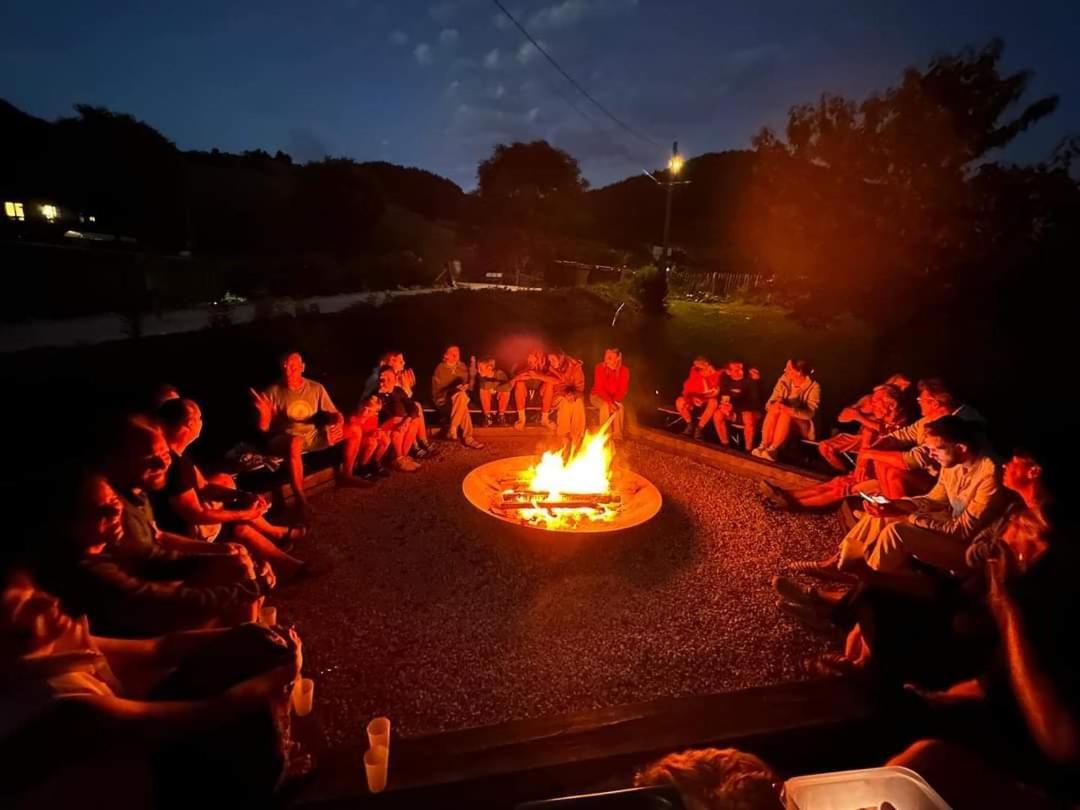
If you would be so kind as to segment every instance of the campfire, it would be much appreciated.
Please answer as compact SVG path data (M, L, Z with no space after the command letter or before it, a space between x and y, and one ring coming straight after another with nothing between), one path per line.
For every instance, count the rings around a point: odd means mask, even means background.
M587 433L578 449L565 448L560 452L546 452L539 458L528 456L499 460L474 469L463 482L464 494L474 506L505 521L544 530L566 532L598 532L619 530L646 521L655 515L661 504L660 492L649 482L633 472L613 466L614 451L605 425L594 433Z

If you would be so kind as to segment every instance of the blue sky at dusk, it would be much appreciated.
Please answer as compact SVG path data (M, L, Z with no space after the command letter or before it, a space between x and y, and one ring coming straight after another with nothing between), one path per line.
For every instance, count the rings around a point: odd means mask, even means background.
M609 109L660 145L646 143L617 128L572 88L486 0L312 0L308 2L43 3L14 1L0 15L0 97L33 114L51 119L68 114L75 103L91 103L134 114L186 149L283 149L304 162L327 154L421 166L472 187L477 163L499 142L545 138L578 158L589 181L599 186L663 163L672 138L689 154L743 147L762 125L782 125L788 107L829 90L858 98L897 81L905 65L924 65L933 54L1003 36L1008 69L1031 68L1035 73L1030 95L1060 93L1061 108L1012 147L1008 157L1028 161L1046 157L1065 132L1080 132L1080 72L1074 50L1080 39L1080 8L1075 1L938 0L746 3L720 0L505 0L506 4L559 61Z

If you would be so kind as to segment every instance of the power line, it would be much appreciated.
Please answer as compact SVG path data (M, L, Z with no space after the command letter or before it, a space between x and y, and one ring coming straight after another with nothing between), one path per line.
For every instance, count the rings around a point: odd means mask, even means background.
M567 81L607 117L617 125L631 135L655 147L662 146L658 142L646 135L639 132L616 116L595 98L556 61L551 55L507 9L500 0L491 0L498 8L518 29L525 37Z

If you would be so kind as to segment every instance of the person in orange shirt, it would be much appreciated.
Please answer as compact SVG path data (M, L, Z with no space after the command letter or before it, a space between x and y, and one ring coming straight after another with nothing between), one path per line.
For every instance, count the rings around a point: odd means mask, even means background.
M680 396L676 399L675 406L679 414L686 423L684 434L700 441L704 429L712 419L718 405L720 373L707 358L700 356L694 360ZM695 414L699 414L695 422Z
M628 392L630 376L629 368L623 364L621 350L613 347L605 350L603 361L595 367L594 382L591 392L591 403L598 409L600 424L604 424L614 415L611 426L610 435L613 439L622 439L625 422L625 411L623 402Z

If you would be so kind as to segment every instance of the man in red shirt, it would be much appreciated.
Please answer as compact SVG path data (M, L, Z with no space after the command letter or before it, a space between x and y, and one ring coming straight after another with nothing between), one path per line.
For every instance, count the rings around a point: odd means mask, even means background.
M591 393L591 403L598 409L601 426L614 414L610 434L613 439L622 439L625 420L623 401L627 395L630 375L629 369L622 362L622 352L617 348L612 347L605 350L603 362L596 366L593 387Z
M698 356L693 362L688 377L684 383L681 396L676 399L675 408L686 423L684 434L700 440L704 429L709 423L717 409L720 373L707 358ZM701 412L696 421L694 417L695 411Z

